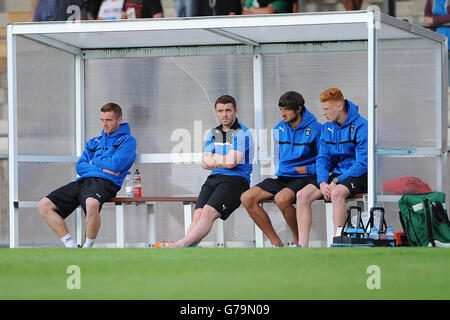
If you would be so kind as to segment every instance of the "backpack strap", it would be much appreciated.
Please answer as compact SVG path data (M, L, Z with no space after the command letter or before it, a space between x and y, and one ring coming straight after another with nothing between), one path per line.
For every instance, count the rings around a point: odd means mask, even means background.
M443 223L450 227L450 222L441 202L439 201L435 201L437 202L431 202L431 204L433 212L433 219L436 224L436 225L440 225Z
M427 226L428 235L428 239L434 248L436 245L434 239L432 227L432 220L430 207L428 199L424 199L425 210L426 214Z

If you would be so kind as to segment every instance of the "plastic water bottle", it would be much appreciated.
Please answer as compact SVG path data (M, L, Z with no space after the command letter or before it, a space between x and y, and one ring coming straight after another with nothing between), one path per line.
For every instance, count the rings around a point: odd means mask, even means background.
M128 198L132 198L134 195L134 185L133 180L131 175L131 171L130 173L129 171L125 179L125 187L126 195Z
M378 230L376 227L372 227L371 230L370 235L369 233L369 238L373 240L377 240L379 239Z
M346 231L349 234L350 238L356 238L356 229L352 227L348 227Z
M394 228L390 226L387 228L386 239L386 240L391 241L395 240L395 237L393 231L394 233Z
M133 194L135 198L139 198L142 197L142 181L140 173L138 169L136 169L134 175L134 181Z

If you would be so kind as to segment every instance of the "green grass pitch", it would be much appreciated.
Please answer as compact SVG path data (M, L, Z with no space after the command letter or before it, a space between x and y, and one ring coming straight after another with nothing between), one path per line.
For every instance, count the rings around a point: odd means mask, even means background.
M308 249L290 248L230 248L220 249L202 248L168 249L133 248L123 249L85 249L38 248L34 249L0 249L0 299L161 299L216 300L220 299L247 300L273 299L278 300L317 299L450 299L450 250L443 248L312 248ZM68 289L68 279L76 273L66 273L70 265L78 265L80 289ZM369 266L376 266L380 272L373 274Z

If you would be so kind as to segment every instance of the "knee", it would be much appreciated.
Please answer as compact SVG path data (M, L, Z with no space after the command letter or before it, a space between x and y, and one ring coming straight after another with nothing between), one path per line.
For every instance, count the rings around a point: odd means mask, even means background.
M219 217L220 217L220 214L217 210L210 206L209 205L205 205L201 211L199 217L199 219L213 221Z
M100 203L96 199L92 198L88 198L87 200L86 198L86 213L87 215L92 214L98 214L99 212Z
M241 202L244 206L245 207L251 206L254 202L254 198L251 194L250 190L247 190L242 194L240 198Z
M40 200L37 205L38 210L41 216L43 217L47 215L49 210L52 208L52 203L48 198L44 198Z
M302 190L301 190L297 192L296 196L296 200L297 206L306 205L311 205L312 202L310 198L307 193Z
M332 202L336 202L345 201L346 197L346 196L343 191L337 188L334 188L331 192L331 200Z
M295 196L288 195L284 193L277 193L274 198L274 201L276 205L280 208L284 208L292 204L293 201Z

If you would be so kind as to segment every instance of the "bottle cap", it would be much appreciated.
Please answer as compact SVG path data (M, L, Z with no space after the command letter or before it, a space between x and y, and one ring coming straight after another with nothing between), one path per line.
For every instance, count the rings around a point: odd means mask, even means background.
M356 229L351 227L350 227L348 228L347 229L347 233L355 233L356 231Z

